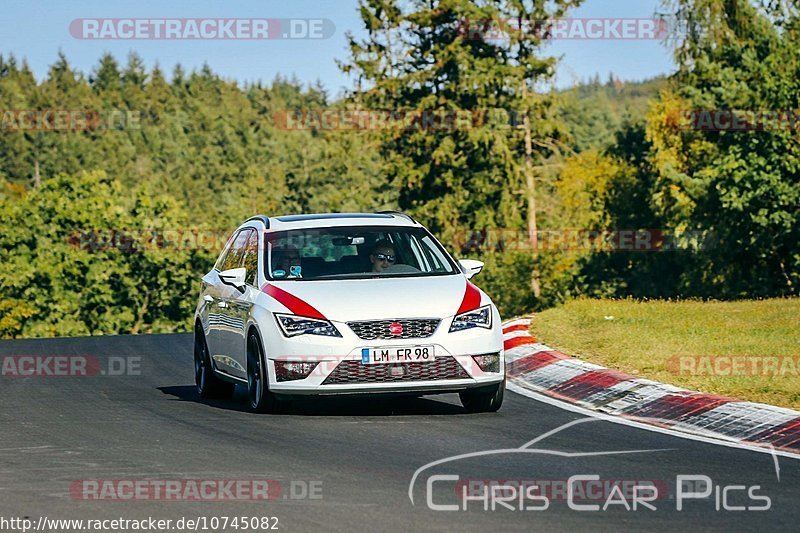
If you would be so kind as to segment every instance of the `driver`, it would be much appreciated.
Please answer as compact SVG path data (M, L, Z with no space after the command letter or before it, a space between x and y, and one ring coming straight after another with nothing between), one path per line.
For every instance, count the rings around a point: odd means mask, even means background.
M395 264L396 260L395 250L392 244L387 240L380 240L376 242L370 255L370 261L372 264L372 272L377 273L381 273L382 271Z

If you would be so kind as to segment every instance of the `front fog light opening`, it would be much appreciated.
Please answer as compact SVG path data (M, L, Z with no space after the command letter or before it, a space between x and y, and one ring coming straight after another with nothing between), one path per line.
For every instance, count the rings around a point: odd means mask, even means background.
M317 367L318 363L316 362L303 362L281 361L275 361L275 369L276 379L278 382L289 381L304 379Z
M500 358L499 353L492 353L488 354L474 355L472 357L475 362L483 372L489 372L496 373L500 371Z

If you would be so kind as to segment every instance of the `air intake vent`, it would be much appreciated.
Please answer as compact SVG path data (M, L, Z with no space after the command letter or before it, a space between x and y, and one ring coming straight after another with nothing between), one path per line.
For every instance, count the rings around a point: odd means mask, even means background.
M404 339L427 338L434 334L441 321L440 319L397 319L391 320L349 322L347 324L359 338L366 340L391 339Z
M359 360L350 360L342 361L327 378L323 381L323 385L380 383L410 381L425 381L455 379L466 379L470 377L462 366L452 356L440 356L433 361L414 363L408 363L400 365L383 364L363 365ZM404 366L404 372L400 375L393 375L390 368L394 366Z

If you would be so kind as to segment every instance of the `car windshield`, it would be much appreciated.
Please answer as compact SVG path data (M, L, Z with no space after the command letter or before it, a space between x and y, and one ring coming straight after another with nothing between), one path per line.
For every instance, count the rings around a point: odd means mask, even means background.
M458 271L452 260L437 241L424 228L376 227L371 226L301 229L266 234L265 259L267 278L275 280L308 280L429 276L453 274Z

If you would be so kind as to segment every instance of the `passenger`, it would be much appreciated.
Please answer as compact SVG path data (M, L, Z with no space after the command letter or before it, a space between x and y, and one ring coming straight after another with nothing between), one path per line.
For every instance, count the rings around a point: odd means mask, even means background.
M395 250L392 244L387 240L381 240L376 242L370 255L370 261L372 264L372 272L376 273L380 273L385 269L395 264L396 260Z
M297 248L290 245L284 247L273 249L273 256L272 267L273 275L279 271L283 271L284 275L279 275L279 277L300 277L301 273L301 255Z

